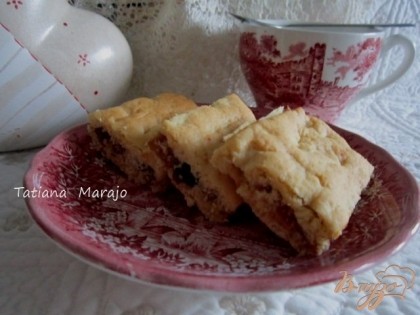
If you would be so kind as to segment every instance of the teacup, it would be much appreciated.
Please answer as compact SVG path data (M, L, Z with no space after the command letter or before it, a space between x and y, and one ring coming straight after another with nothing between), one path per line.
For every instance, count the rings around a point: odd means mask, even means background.
M374 28L346 27L333 28L323 27L297 27L277 28L246 23L241 23L241 30L239 47L240 63L245 77L259 109L267 110L283 106L291 108L303 107L307 113L318 117L328 122L334 122L347 105L384 88L399 79L410 67L414 60L415 54L414 44L406 37L399 35L393 35L386 37L383 30ZM366 84L374 66L378 64L381 57L395 46L402 47L399 66L383 80L371 85Z

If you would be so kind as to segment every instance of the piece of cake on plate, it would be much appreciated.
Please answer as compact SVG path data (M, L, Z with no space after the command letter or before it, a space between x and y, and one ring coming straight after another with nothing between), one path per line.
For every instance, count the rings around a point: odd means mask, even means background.
M238 194L249 204L256 216L274 232L287 241L300 253L315 253L320 254L329 248L331 241L337 239L346 227L364 188L368 185L374 168L364 157L350 147L342 137L324 122L319 119L306 115L302 108L294 110L277 110L229 137L224 144L215 151L210 163L224 174L229 175L236 182Z
M253 113L236 94L232 94L218 100L212 104L200 106L193 110L175 116L163 122L161 130L161 136L155 139L152 146L157 154L163 158L170 178L173 184L184 196L188 206L196 206L210 220L216 222L223 222L228 220L229 218L243 202L242 198L237 194L234 182L228 175L223 174L217 169L211 166L210 159L214 150L223 143L224 136L229 134L242 125L256 121Z
M169 181L161 161L149 147L149 142L158 135L162 121L180 113L196 108L197 106L193 101L181 95L170 93L164 93L152 98L143 97L128 101L119 106L92 112L89 116L88 123L88 131L91 137L94 147L110 160L133 181L139 184L151 184L157 191L165 188Z

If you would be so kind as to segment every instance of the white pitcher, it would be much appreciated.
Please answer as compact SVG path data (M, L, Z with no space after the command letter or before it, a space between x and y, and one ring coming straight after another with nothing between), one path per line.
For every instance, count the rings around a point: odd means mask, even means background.
M132 74L133 60L129 45L124 36L115 25L100 15L69 5L66 0L41 0L21 1L15 0L0 2L0 152L30 148L46 144L57 133L75 124L84 122L89 112L96 109L116 105L124 99L124 95L129 86Z

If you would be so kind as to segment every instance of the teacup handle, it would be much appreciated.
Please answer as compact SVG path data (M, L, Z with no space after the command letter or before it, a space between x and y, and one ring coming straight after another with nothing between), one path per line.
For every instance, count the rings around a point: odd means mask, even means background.
M403 56L402 60L397 68L388 76L384 79L371 85L364 88L360 91L353 101L355 102L388 86L396 81L406 73L411 66L414 60L415 56L415 47L413 42L407 38L398 34L387 37L384 41L380 57L381 60L393 47L400 45L403 49Z

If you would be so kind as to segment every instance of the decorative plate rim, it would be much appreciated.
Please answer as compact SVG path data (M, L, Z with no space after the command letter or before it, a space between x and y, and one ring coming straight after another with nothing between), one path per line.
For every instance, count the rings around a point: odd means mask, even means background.
M165 264L161 262L154 266L153 261L141 260L136 261L145 273L139 274L132 274L130 270L130 261L125 264L116 263L96 251L92 251L91 245L76 239L68 239L65 232L60 227L53 224L44 213L45 209L39 204L39 198L25 198L26 205L32 218L45 234L64 250L72 254L79 259L93 266L124 278L144 283L179 289L245 293L254 292L269 292L313 286L341 279L340 271L347 271L353 274L367 270L380 263L403 248L413 235L418 231L420 223L419 189L414 177L389 153L384 149L372 143L361 136L336 126L331 126L339 133L354 137L391 162L399 171L399 175L404 177L409 191L413 198L410 219L404 221L403 228L389 240L367 253L337 265L328 265L319 267L315 270L308 269L304 272L286 275L276 274L253 275L201 274L197 272L175 271L165 268ZM86 124L80 124L58 134L43 148L34 156L24 176L24 186L29 190L33 188L32 175L37 172L36 166L48 156L51 148L65 135L70 134L80 128L85 128Z

